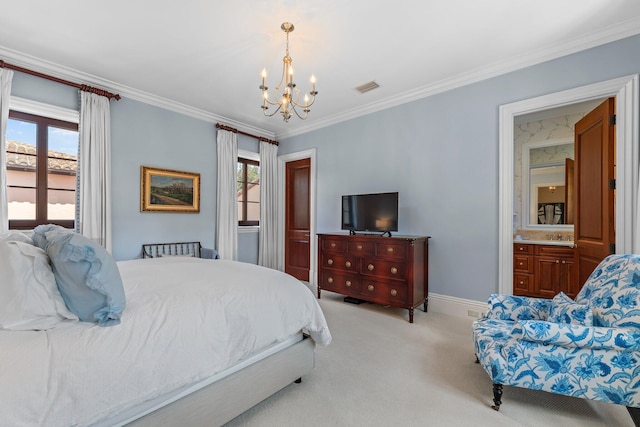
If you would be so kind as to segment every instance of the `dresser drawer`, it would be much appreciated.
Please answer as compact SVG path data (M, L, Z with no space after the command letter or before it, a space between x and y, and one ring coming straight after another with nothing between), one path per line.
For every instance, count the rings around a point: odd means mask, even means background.
M376 255L380 257L400 259L405 259L407 255L407 245L402 243L398 244L391 243L377 243L376 248Z
M374 260L368 259L362 259L361 269L360 272L364 275L374 275L380 277L385 277L395 279L407 279L406 264L402 262Z
M360 292L360 282L358 276L337 271L333 271L323 270L321 273L321 288L343 294L351 294Z
M537 245L535 251L536 255L557 257L561 257L572 258L574 255L574 248L566 246L548 245Z
M514 283L513 281L514 294L519 295L527 295L532 292L533 282L533 275L529 274L518 273L514 273Z
M406 283L393 281L387 282L381 282L365 279L362 284L361 293L365 299L384 304L406 304L407 300L407 287Z
M527 256L516 254L514 254L514 267L513 265L514 272L529 273L533 273L534 269L534 264L532 256Z
M345 253L347 248L347 242L343 239L322 238L322 247L321 245L323 251L327 251Z
M359 241L348 241L348 250L349 254L352 254L357 256L370 255L368 256L375 255L375 245L373 242Z
M527 244L514 244L514 255L517 254L522 254L533 255L534 252L533 247L535 245Z
M340 270L348 272L352 272L356 273L359 269L359 259L354 256L338 254L330 253L323 253L321 259L322 257L322 267L325 268Z

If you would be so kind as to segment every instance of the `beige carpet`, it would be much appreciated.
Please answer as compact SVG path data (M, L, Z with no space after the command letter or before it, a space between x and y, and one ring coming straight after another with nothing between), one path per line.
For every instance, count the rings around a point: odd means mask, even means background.
M227 427L252 426L451 426L581 426L634 426L624 407L505 386L500 412L492 411L492 384L485 372L475 361L470 330L472 319L416 311L413 325L407 322L407 311L367 303L359 305L344 303L342 296L326 292L320 301L333 336L333 342L327 347L317 347L316 369L299 384L293 384L228 423Z

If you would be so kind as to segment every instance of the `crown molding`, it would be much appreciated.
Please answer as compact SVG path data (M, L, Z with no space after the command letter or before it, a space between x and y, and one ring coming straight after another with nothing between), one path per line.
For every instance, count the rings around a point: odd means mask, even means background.
M381 100L361 106L314 121L289 131L275 133L197 108L139 90L102 78L0 46L0 57L16 65L61 78L103 88L127 98L168 110L213 123L220 122L246 132L272 139L282 139L310 132L325 127L420 99L520 69L635 35L640 33L640 17L607 28L601 31L557 45L524 54L510 60L499 62L464 73Z
M123 97L212 123L221 122L242 131L275 140L275 133L219 115L165 98L86 73L4 47L0 45L0 57L6 61L15 65L63 79L102 88L119 94Z
M529 52L507 61L498 62L427 85L387 98L320 119L301 127L284 132L277 133L277 138L282 139L298 135L376 112L484 80L575 53L629 37L640 34L640 17L607 28L599 32L571 40L565 43Z

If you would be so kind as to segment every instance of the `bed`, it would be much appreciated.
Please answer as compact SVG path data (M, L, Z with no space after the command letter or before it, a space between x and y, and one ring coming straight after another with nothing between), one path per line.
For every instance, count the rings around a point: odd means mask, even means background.
M324 316L313 294L304 284L281 272L246 263L181 256L121 261L117 263L126 297L126 305L118 325L102 327L95 323L65 319L49 330L0 331L0 346L3 350L0 366L0 407L4 425L50 426L89 425L95 426L221 425L310 372L314 367L314 345L328 345L331 338Z

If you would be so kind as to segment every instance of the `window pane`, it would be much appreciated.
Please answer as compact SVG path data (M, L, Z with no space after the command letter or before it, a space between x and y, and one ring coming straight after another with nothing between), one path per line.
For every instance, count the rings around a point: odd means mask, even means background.
M238 220L240 221L244 221L245 219L244 220L243 210L242 206L243 206L242 202L239 201L238 204Z
M12 186L27 187L36 188L36 176L35 171L28 171L20 170L8 169L6 175L7 182L7 186Z
M23 188L7 187L8 209L8 216L9 220L36 220L36 188Z
M48 126L48 143L49 157L61 157L75 161L77 157L79 141L78 132L73 130L64 129L52 126ZM58 154L56 156L52 156L52 151Z
M48 173L48 189L57 189L74 190L75 192L76 186L76 178L75 174L71 175L65 174L60 174Z
M247 221L259 221L260 217L260 207L259 203L249 202L247 204Z
M36 145L37 125L34 123L13 119L9 119L7 123L6 139L7 143L6 149L7 155L7 170L19 171L26 172L19 178L21 183L9 183L9 185L24 185L35 186L36 158Z
M260 200L260 185L258 184L249 184L247 194L247 201L250 202L259 202Z
M255 165L249 165L251 164L247 165L247 182L250 183L258 183L260 179L260 177L259 166Z
M55 190L48 190L48 220L75 220L75 191Z

